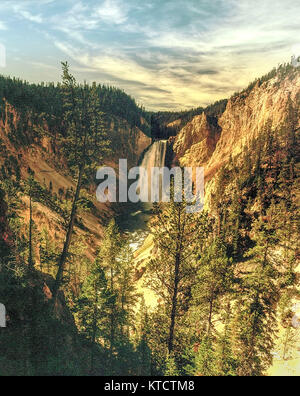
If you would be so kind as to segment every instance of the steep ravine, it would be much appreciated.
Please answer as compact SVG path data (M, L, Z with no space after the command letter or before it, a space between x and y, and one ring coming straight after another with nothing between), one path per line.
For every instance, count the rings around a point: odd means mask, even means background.
M111 158L105 164L117 168L119 158L128 158L130 167L138 165L140 156L144 153L141 165L148 169L154 166L164 166L172 148L173 155L168 162L185 166L205 166L207 204L209 208L209 195L213 188L216 172L233 157L237 157L252 138L258 136L268 123L274 130L283 126L290 111L295 112L300 127L300 75L292 73L283 79L276 77L262 83L257 83L250 91L233 97L228 101L225 111L218 117L205 114L197 115L181 129L177 136L170 138L168 143L160 140L151 144L151 140L137 128L131 128L124 122L112 121L110 131L111 140L115 150ZM54 193L58 194L61 188L75 188L62 157L56 151L52 140L46 137L25 149L15 147L8 137L9 125L0 123L0 137L6 147L6 151L16 159L20 169L22 180L28 177L28 168L34 171L36 180L42 184L51 185ZM118 220L121 230L131 235L132 246L135 250L135 261L138 274L142 275L151 256L153 247L152 235L147 232L147 222L151 214L151 209L148 205L130 204L118 206L119 212ZM97 247L101 242L103 224L116 214L115 208L95 202L95 213L78 213L85 230L77 226L75 232L86 237L87 248L86 256L93 261ZM33 218L38 230L45 226L60 244L64 233L61 224L61 217L47 206L35 202ZM139 276L138 289L144 294L147 305L155 307L157 300L156 296L143 287L143 279ZM0 202L0 220L3 219L2 231L5 238L2 242L9 244L9 233L6 223L5 208ZM23 200L22 216L27 224L29 217L29 203L27 195ZM19 114L8 104L6 110L16 122ZM91 196L95 195L94 184L87 191Z
M249 92L243 92L232 97L227 103L225 110L219 117L209 116L204 112L196 116L180 130L176 137L170 137L168 141L168 151L173 150L172 158L168 161L174 165L179 165L185 167L204 167L206 187L205 202L206 206L209 210L209 199L214 183L214 177L218 170L229 161L230 157L236 157L241 153L243 148L269 124L275 130L285 126L287 119L287 115L291 112L295 112L294 116L298 119L298 124L300 128L300 73L291 71L283 79L279 74L263 83L258 82ZM141 263L147 260L147 255L151 250L149 238L137 253L137 260Z
M287 128L291 119L296 120L296 128L300 128L300 74L292 71L283 78L278 75L264 82L257 82L252 89L235 96L230 99L223 114L219 118L207 116L205 112L196 116L180 130L176 137L169 138L169 147L173 147L173 165L177 164L190 167L203 166L205 170L206 190L206 208L209 209L210 203L210 195L214 188L214 177L219 169L232 158L238 158L244 147L248 145L252 139L258 137L267 127L274 131ZM294 375L299 372L300 358L300 352L296 349L292 351L292 358L284 362L280 356L281 345L279 343L274 350L274 362L268 371L268 375ZM141 274L147 268L147 262L153 251L153 239L150 233L143 244L136 252L136 261ZM143 291L147 305L153 308L157 303L157 297L147 289L143 289L143 282L142 277L139 281L139 288ZM294 320L299 321L300 316L299 309L299 304L296 300L291 303L295 313ZM282 337L284 329L280 327L278 335ZM296 272L300 273L299 266Z
M44 133L42 138L37 137L35 130L41 126L31 125L25 133L32 142L30 145L17 145L14 140L14 134L17 129L20 118L19 111L5 101L5 122L0 119L0 137L1 149L0 168L13 167L19 171L21 180L27 180L29 169L34 172L34 178L42 186L50 190L52 195L59 196L61 192L75 191L76 185L72 178L64 157L59 146L59 131L51 130L45 122L43 126ZM105 165L117 169L119 158L126 158L130 167L137 165L140 155L151 145L151 139L142 132L139 128L130 126L126 120L118 119L113 116L108 124L108 135L113 149L111 154L104 161ZM98 246L101 240L103 227L111 217L115 216L122 208L97 202L95 184L91 182L90 186L82 191L83 195L93 202L93 210L79 213L78 218L82 226L75 229L76 234L85 238L87 243L86 256L93 261ZM34 202L33 219L39 233L45 227L58 245L62 244L65 233L63 228L61 215L55 211L51 207L40 202ZM25 194L22 199L23 205L20 214L28 225L29 217L29 199Z
M234 96L228 102L224 113L216 120L205 115L197 116L181 130L174 140L174 151L181 166L204 166L206 178L211 179L220 167L228 162L230 156L235 157L241 152L243 147L249 143L251 139L263 131L268 122L274 131L284 125L287 115L291 110L297 112L298 124L300 128L300 74L291 72L282 80L279 75L262 83L257 82L250 92Z

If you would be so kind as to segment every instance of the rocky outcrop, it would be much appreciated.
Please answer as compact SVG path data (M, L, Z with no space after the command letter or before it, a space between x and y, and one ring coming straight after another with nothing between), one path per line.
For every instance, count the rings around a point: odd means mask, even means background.
M176 137L173 148L176 155L179 159L181 166L203 166L210 158L215 149L218 140L220 136L221 129L218 125L216 118L207 116L205 113L203 113L194 117L192 121L185 126Z
M64 223L61 212L57 212L49 202L51 196L55 198L60 196L71 201L70 197L76 188L76 181L72 178L70 170L63 155L63 151L59 146L59 131L50 130L45 120L42 135L36 134L36 127L30 123L23 133L26 138L27 144L21 144L21 138L16 133L19 125L20 115L16 109L5 101L5 114L4 121L0 118L0 179L10 175L14 178L18 176L22 180L27 180L29 169L34 172L34 177L41 187L48 191L49 198L48 202L34 202L33 220L39 232L45 228L58 246L62 246L65 234ZM128 166L132 167L137 165L141 155L151 143L151 139L137 127L131 127L127 120L111 116L106 122L108 136L111 143L112 151L103 159L103 164L117 168L120 158L128 158ZM112 217L122 209L107 203L96 202L96 185L91 177L90 185L86 186L82 192L92 203L92 210L78 212L78 221L75 225L75 233L87 242L86 257L93 262L101 239L104 225ZM5 246L9 241L9 237L2 214L4 205L0 196L0 243ZM24 227L29 221L29 197L25 195L21 198L22 204L19 214L24 220ZM37 250L36 255L38 264L39 254Z
M293 111L300 127L300 74L299 70L293 69L284 78L278 75L262 83L259 79L252 89L232 97L228 102L225 111L217 120L217 125L212 124L211 119L204 114L197 116L180 131L174 142L174 152L181 166L205 166L206 179L211 179L218 169L229 160L230 156L236 157L247 144L265 128L268 123L274 131L284 126L291 111Z
M128 161L128 165L132 167L137 165L140 157L147 147L151 145L152 139L143 133L139 128L135 127L131 127L127 122L123 120L113 119L109 126L108 132L111 143L111 147L113 148L112 158L116 166L118 166L118 162L120 158L127 159Z

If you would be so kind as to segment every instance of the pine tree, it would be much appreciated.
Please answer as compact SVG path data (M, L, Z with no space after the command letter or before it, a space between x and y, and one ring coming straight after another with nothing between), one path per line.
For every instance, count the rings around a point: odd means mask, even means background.
M34 179L34 172L29 168L28 170L30 175L27 180L25 186L25 193L27 193L29 198L29 214L28 237L28 267L31 272L34 268L34 243L38 237L34 235L35 226L33 219L33 201L37 199L39 189L39 185Z
M177 368L175 359L173 355L168 355L166 359L165 368L164 376L178 376L179 374L179 372Z
M192 291L193 299L191 313L192 321L197 324L198 328L197 331L209 337L214 330L213 319L218 313L220 309L221 298L232 289L234 278L232 260L227 257L225 244L218 238L215 238L204 250L201 258L199 262L199 267L196 278L196 283Z
M156 216L152 226L152 231L154 238L154 244L156 251L155 256L151 261L147 271L148 279L147 284L163 301L166 311L169 323L169 328L167 344L169 355L173 352L176 333L176 323L179 317L183 315L188 309L193 279L197 270L195 255L199 253L195 246L202 243L201 237L206 233L206 216L202 214L199 216L187 213L186 208L186 202L174 202L174 188L171 194L171 202L165 205L159 203L155 206Z
M144 297L142 296L136 322L136 328L137 332L136 337L136 342L137 346L136 349L138 356L138 360L139 362L137 375L142 376L147 376L151 375L151 350L149 346L149 333L150 329L149 322L149 316Z
M189 311L189 325L193 331L193 335L191 338L191 350L192 361L189 357L188 373L195 375L229 375L232 370L232 358L228 324L231 313L231 308L230 299L233 298L232 292L234 284L234 277L232 259L227 258L226 247L221 239L217 237L213 240L208 238L199 261L195 285L192 290L192 300L191 307Z
M107 282L104 271L101 265L101 259L97 258L94 263L90 273L83 285L81 293L74 309L80 331L91 341L90 372L95 374L95 356L97 341L102 339L105 344L108 340L107 324L109 319L110 311L109 307L110 303L111 295L108 289Z
M267 212L266 220L260 219L254 223L254 237L256 244L253 248L249 250L248 256L253 269L242 275L242 280L241 287L236 304L235 315L233 321L233 327L235 328L234 341L234 353L237 357L238 361L238 367L237 374L243 376L257 376L262 375L272 362L272 357L271 353L274 346L274 335L277 327L276 316L276 309L279 299L280 292L279 285L280 273L278 260L274 260L273 252L276 242L276 238L274 226L272 219L274 208L270 208Z
M299 294L295 288L289 288L281 297L279 305L279 315L280 323L284 331L282 337L279 341L281 356L283 360L288 360L292 356L292 352L295 351L300 340L300 336L299 327L293 320L295 318L295 314L292 309L292 299L298 296Z
M117 278L120 273L120 264L118 260L122 245L121 238L118 228L114 220L111 220L105 231L105 233L99 252L98 257L105 272L105 274L108 284L108 289L110 293L109 308L109 339L110 357L112 363L114 350L116 345L116 334L120 326L120 314L121 316L120 308L117 303L118 298L117 287Z
M29 257L28 262L29 268L32 270L34 268L33 257L32 235L33 224L32 213L32 190L33 178L30 178L29 181L29 205L30 209L29 220Z
M229 293L224 299L222 309L220 314L221 318L222 328L216 335L214 341L215 346L216 366L216 372L218 376L236 376L237 363L236 358L233 353L232 342L232 330L231 326L232 314L232 301L234 297L233 293Z
M217 375L216 364L216 357L215 352L213 348L212 342L212 338L209 336L204 336L201 341L199 345L198 345L194 354L194 359L192 363L186 367L186 371L188 375L197 376L213 376Z
M118 302L120 306L120 312L122 312L124 317L123 319L123 323L121 323L121 335L123 336L126 334L125 329L127 329L127 336L129 336L130 329L133 329L135 326L136 312L136 308L140 295L137 293L135 283L135 270L133 262L133 253L131 248L125 240L122 247L119 255L117 259L119 263L119 273L117 278Z
M47 228L43 228L41 232L40 242L39 245L40 267L41 271L44 271L53 276L55 274L58 257L59 257L57 253L58 249L58 247L55 243L51 238L50 236Z
M78 86L75 79L69 72L69 65L66 63L62 63L63 73L63 91L64 119L66 127L66 135L63 140L64 152L68 159L69 165L77 175L76 191L74 197L65 240L62 253L58 265L58 269L55 283L53 291L54 300L62 283L66 263L72 238L74 225L77 212L81 189L86 177L90 174L91 170L99 166L104 154L107 153L107 141L103 125L96 85L94 84L91 90L88 85Z

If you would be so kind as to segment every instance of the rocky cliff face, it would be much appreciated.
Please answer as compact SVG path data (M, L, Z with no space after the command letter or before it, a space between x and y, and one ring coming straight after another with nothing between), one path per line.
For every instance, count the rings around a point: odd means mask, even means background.
M220 133L221 129L218 124L216 118L207 116L205 113L203 113L194 117L192 121L187 124L180 132L177 136L174 143L173 149L182 166L196 166L199 164L205 164L210 158L216 147L216 145L220 137Z
M137 165L141 155L145 150L152 142L151 138L145 135L139 128L135 127L131 128L126 121L122 121L115 119L110 122L109 129L109 137L113 148L112 159L118 167L118 162L120 158L128 160L128 165L132 167Z
M76 188L76 184L72 177L59 147L59 131L53 131L45 122L42 128L45 132L41 138L36 132L37 128L33 123L29 123L29 127L24 132L24 140L28 140L30 144L23 145L16 137L20 116L16 108L5 102L5 121L0 120L0 178L17 177L22 181L28 178L28 170L34 171L34 179L54 197L65 196L69 191L71 196ZM137 127L131 127L127 121L116 117L111 117L107 123L108 129L108 135L111 142L112 151L103 162L107 166L118 168L119 158L126 158L130 167L137 165L141 154L151 143L151 139L147 136ZM86 255L90 260L94 259L98 246L101 240L103 226L115 213L115 209L109 204L103 204L96 201L96 187L92 179L91 184L83 190L83 195L92 202L93 209L79 214L78 219L81 224L76 226L76 234L86 240L87 244ZM45 228L58 245L62 244L65 233L62 216L49 205L39 202L34 202L33 220L39 231ZM29 197L23 194L20 214L26 225L29 221ZM0 240L9 236L6 231L1 232L1 223L0 225ZM0 221L2 217L1 194L0 195ZM38 260L38 251L36 255Z
M252 138L257 136L264 128L268 124L275 130L284 126L291 111L298 120L298 126L300 126L300 69L291 69L284 77L278 75L264 82L258 80L255 86L250 90L234 96L228 102L224 113L216 120L204 114L197 116L180 131L174 142L174 152L181 166L205 166L206 179L211 179L218 169L229 160L230 156L237 156Z

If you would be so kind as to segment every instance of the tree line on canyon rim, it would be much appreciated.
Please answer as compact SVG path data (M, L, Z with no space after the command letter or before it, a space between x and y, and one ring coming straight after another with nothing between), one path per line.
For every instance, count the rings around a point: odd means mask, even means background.
M59 123L64 126L51 137L66 160L70 174L76 182L77 189L54 194L51 185L43 185L38 182L32 169L27 170L28 178L22 178L18 154L7 151L4 139L0 146L2 160L0 192L0 300L8 309L8 328L0 333L0 373L34 375L192 375L224 376L264 375L272 362L272 354L279 324L284 328L281 341L283 358L288 358L290 348L296 343L297 331L291 326L291 298L298 296L296 268L299 252L296 247L299 234L299 217L296 195L299 185L299 137L297 129L297 109L290 99L283 126L274 131L268 123L260 134L247 145L241 154L219 170L216 176L209 209L199 214L186 214L185 202L154 205L154 214L149 226L154 238L151 258L143 275L144 286L154 291L157 297L156 308L149 309L137 287L137 280L141 275L136 269L128 235L121 234L113 218L108 224L94 263L87 258L85 237L75 230L84 229L77 214L94 209L88 191L96 159L99 166L99 153L110 156L111 148L106 133L98 87L79 86L64 63L63 68L63 82L60 86L60 103L53 112L53 101L42 102L38 87L25 95L25 103L37 102L38 112L23 107L21 118L26 119L26 127L12 133L13 117L9 121L8 140L18 147L32 145ZM34 221L35 203L41 203L60 215L66 237L63 248L46 226L40 231ZM21 94L13 95L14 89L23 91L17 81L5 80L1 93L12 106L24 105ZM287 66L276 71L283 78L297 72ZM25 196L29 210L26 225L22 216ZM41 120L47 120L49 129L44 129ZM1 110L3 124L8 114ZM48 86L49 91L56 92L54 87ZM2 91L6 83L10 88Z

